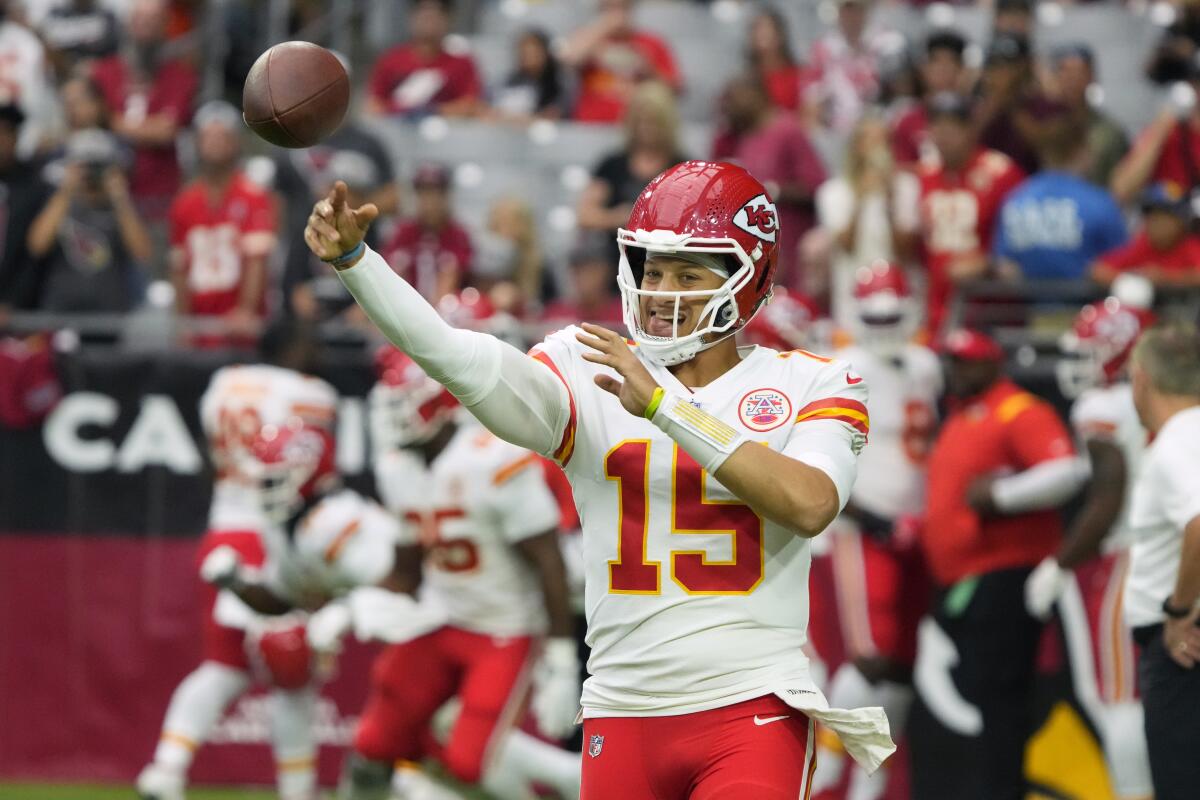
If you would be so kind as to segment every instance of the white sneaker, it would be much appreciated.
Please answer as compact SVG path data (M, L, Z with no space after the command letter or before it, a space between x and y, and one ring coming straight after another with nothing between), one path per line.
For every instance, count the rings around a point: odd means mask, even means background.
M138 776L136 783L136 788L141 800L185 800L185 776L179 771L170 769L151 763L144 768Z

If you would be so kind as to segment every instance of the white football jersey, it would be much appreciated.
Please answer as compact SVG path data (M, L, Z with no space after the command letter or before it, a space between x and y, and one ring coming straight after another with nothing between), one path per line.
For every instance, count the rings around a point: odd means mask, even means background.
M574 326L553 334L530 352L559 376L569 392L570 417L555 456L564 465L581 519L586 577L587 640L592 650L582 701L585 716L650 716L704 711L775 692L789 701L820 707L825 703L809 675L805 647L808 616L810 541L758 515L711 476L652 423L625 410L616 397L594 385L595 375L616 373L581 358L589 349L576 341ZM782 353L763 347L739 348L743 361L708 385L689 391L666 369L641 359L658 383L775 451L819 466L836 445L840 460L861 448L868 429L866 383L843 363L799 351ZM853 473L832 476L844 505L853 481Z
M264 523L256 494L238 470L239 455L251 444L263 425L280 425L297 416L312 424L331 429L335 420L338 396L335 390L325 381L286 368L257 364L227 366L215 372L200 402L201 425L208 442L216 476L209 518L209 528L243 527L261 529Z
M1103 552L1111 552L1128 548L1133 543L1129 523L1130 500L1148 438L1147 432L1142 426L1133 402L1131 386L1127 381L1107 386L1088 389L1077 398L1072 406L1070 416L1071 426L1081 442L1099 438L1109 441L1119 447L1124 457L1127 477L1124 502L1119 516L1102 545Z
M852 496L853 503L868 512L886 519L894 519L899 515L919 513L924 508L925 486L925 462L935 433L938 401L942 388L942 373L939 359L929 348L910 343L893 358L883 357L862 346L849 346L837 352L835 356L849 363L853 370L864 378L870 387L869 409L871 428L870 440L858 459L858 476Z
M445 610L452 626L497 637L542 634L548 624L538 573L514 545L523 540L558 528L560 512L536 455L499 439L464 413L454 436L428 467L421 458L405 450L380 454L376 461L376 479L381 495L393 513L403 518L426 549L421 594L422 601L428 599Z
M274 592L300 608L313 609L358 587L376 585L392 571L396 546L416 543L396 518L376 503L347 488L321 499L297 521L290 535L279 526L271 526L264 538L266 546L266 562L263 572L265 582Z

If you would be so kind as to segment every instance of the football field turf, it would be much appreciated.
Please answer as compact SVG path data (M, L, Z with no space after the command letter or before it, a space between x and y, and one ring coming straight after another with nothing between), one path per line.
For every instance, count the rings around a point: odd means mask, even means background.
M133 800L136 796L131 786L115 784L100 785L82 784L40 784L0 783L0 800ZM188 800L273 800L274 794L269 791L241 788L211 788L196 787L188 789Z

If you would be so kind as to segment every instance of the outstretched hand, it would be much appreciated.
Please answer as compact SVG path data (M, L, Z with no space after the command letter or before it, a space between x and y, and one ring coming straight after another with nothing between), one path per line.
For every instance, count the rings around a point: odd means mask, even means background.
M347 188L345 182L337 181L327 197L315 203L304 232L304 239L310 250L320 259L329 261L352 251L363 239L368 229L379 213L378 208L370 202L356 209L350 208L347 202Z
M634 354L626 340L618 334L604 327L589 323L583 323L582 327L585 332L576 334L577 341L599 352L582 354L585 360L613 368L624 380L619 380L609 375L601 374L594 376L595 383L601 388L617 396L626 410L637 416L642 416L650 402L658 385L644 365Z

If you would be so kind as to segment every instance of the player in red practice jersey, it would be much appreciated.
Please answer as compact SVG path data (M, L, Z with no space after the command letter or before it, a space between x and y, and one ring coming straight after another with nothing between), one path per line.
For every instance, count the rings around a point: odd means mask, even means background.
M939 331L954 287L957 283L985 276L996 215L1006 194L1024 179L1024 175L1014 162L1002 153L981 147L972 128L969 101L964 97L949 92L932 97L926 105L931 140L937 152L937 159L921 165L918 171L924 255L928 278L928 328L935 333Z
M775 205L759 181L735 165L691 160L665 171L642 190L618 239L621 252L618 275L631 341L590 323L552 334L527 357L489 336L450 328L381 258L360 243L377 211L371 206L350 210L341 185L315 207L304 237L315 254L330 261L377 326L499 437L560 461L569 477L583 524L590 676L582 692L585 744L582 796L587 800L771 800L806 796L814 763L812 725L818 720L839 733L851 754L872 770L894 750L882 709L831 709L811 679L805 655L810 538L823 531L847 501L868 429L866 384L843 363L801 351L783 353L760 347L738 349L734 338L770 295L779 231Z

